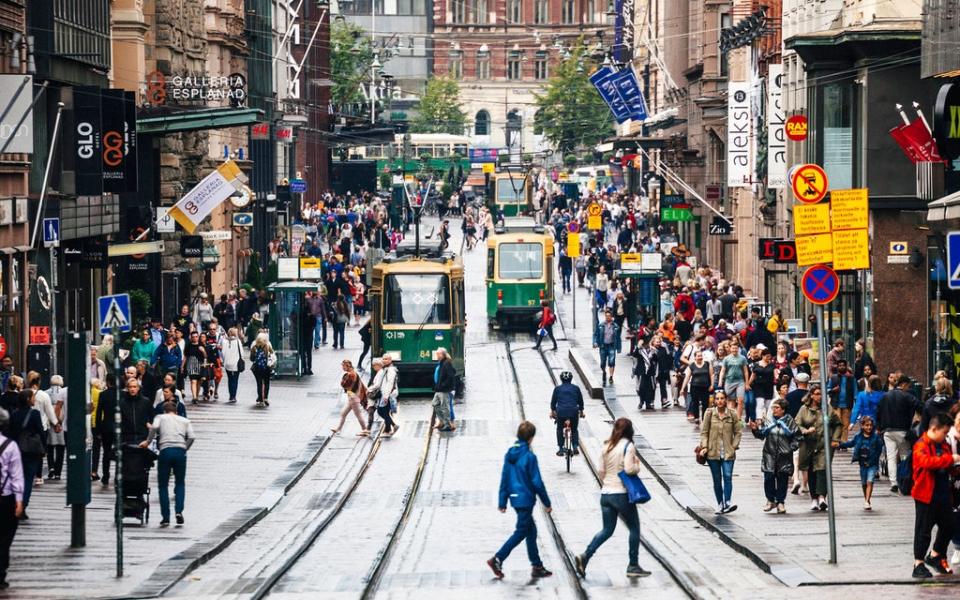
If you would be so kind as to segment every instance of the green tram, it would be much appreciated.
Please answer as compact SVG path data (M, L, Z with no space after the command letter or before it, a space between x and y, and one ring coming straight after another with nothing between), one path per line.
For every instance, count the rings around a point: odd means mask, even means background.
M399 384L402 393L432 393L437 348L444 347L451 354L458 376L457 395L462 395L464 372L465 303L464 270L462 263L449 253L442 254L437 250L416 256L403 244L395 253L391 253L373 267L372 284L369 293L371 308L373 357L391 354L399 373Z
M541 309L541 301L546 300L554 307L554 239L539 225L535 225L531 219L506 219L505 228L499 228L487 239L487 262L486 283L488 324L496 329L512 326L531 328L535 326L535 316Z
M530 213L532 209L533 191L529 176L517 173L499 172L493 175L494 199L497 207L504 217L514 217Z

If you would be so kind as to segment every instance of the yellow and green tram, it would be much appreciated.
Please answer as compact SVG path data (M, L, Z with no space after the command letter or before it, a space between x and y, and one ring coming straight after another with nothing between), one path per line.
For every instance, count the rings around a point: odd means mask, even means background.
M546 300L554 307L554 239L539 225L534 225L532 219L506 219L505 227L497 229L494 235L487 239L487 261L486 284L488 325L497 329L510 327L531 328L535 326L535 316L541 309L541 301Z
M372 285L370 290L372 329L372 350L375 357L390 353L399 372L399 385L402 393L427 393L432 391L438 348L446 348L453 360L458 376L458 396L462 390L464 371L465 301L464 288L464 270L461 262L448 253L426 257L389 255L373 267Z
M533 191L530 179L527 175L508 172L500 172L493 175L494 199L497 207L504 217L513 217L530 213L532 209Z

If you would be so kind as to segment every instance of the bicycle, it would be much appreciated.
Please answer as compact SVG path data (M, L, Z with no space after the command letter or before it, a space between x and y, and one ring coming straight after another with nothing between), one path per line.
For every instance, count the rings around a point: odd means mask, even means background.
M571 463L574 452L572 438L573 440L571 421L566 418L564 425L563 436L564 434L564 453L566 461L566 467L567 473L570 473Z

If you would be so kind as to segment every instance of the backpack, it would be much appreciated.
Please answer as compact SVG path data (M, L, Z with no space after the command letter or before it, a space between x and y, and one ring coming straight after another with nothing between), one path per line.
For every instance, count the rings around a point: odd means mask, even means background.
M254 355L253 364L253 368L259 371L266 371L269 369L267 353L261 348L256 348Z
M913 446L920 437L921 433L919 429L919 424L915 424L906 434L905 439L910 445L910 451L904 459L898 463L896 478L896 482L901 494L908 497L911 493L914 482L913 477L913 466L912 462L913 452Z

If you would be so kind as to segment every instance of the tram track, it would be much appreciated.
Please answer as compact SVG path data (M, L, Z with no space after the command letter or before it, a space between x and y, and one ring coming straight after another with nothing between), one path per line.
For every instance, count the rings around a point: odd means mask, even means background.
M651 558L659 564L685 596L697 600L702 600L705 596L698 591L698 584L667 560L662 552L645 536L641 534L640 542ZM567 569L578 582L578 589L582 591L582 597L589 597L589 592L577 575L573 563L573 553L568 550L557 525L556 520L552 515L548 515L553 536L561 550ZM518 393L518 401L521 405L521 413L525 419L522 408L523 398L522 387L519 382L517 368L512 354L523 349L512 350L510 336L501 333L501 338L507 346L510 365L513 372ZM588 451L582 451L579 455L587 467L592 478L598 487L602 484L597 466ZM545 353L537 351L541 361L554 387L560 383L555 369L563 367L551 365ZM615 417L604 400L602 405L611 419ZM581 429L581 441L585 438Z

